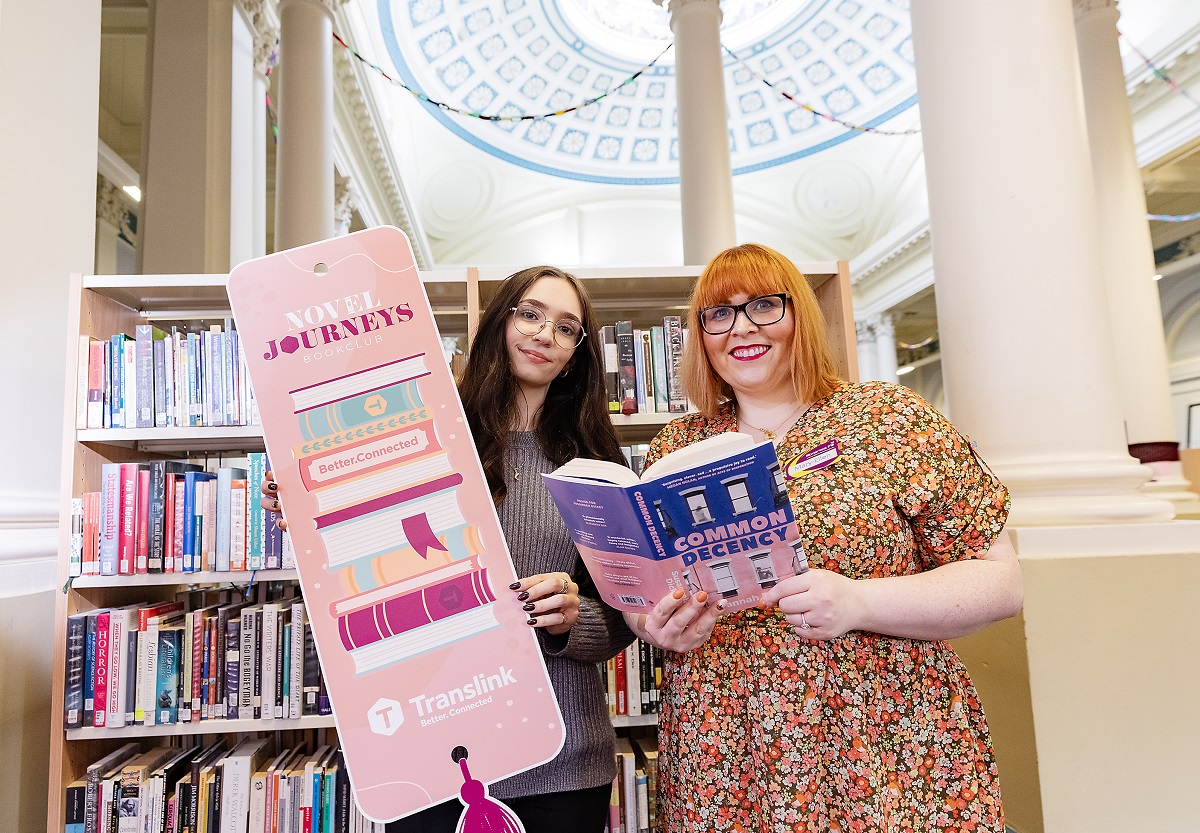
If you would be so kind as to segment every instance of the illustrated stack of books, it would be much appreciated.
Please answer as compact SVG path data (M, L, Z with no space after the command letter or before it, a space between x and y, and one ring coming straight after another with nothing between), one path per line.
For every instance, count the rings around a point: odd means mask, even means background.
M152 428L249 425L261 424L245 367L240 340L230 318L201 331L187 332L173 325L169 333L151 324L137 324L133 335L118 333L103 339L81 334L79 341L76 420L77 429L114 428Z
M67 618L64 717L66 728L118 728L135 725L150 726L242 719L280 720L331 713L307 613L294 585L253 584L245 594L231 589L180 590L172 601L137 603L76 614Z
M658 751L656 738L652 737L618 737L616 748L617 775L614 780L608 821L606 827L607 833L648 833L658 830L657 784L658 780Z
M268 570L295 567L289 536L274 524L275 516L260 507L260 488L269 465L263 453L251 453L243 466L220 466L209 472L201 464L171 460L101 464L100 491L86 493L72 501L72 544L68 574L105 576L212 571Z
M369 821L361 814L352 794L342 753L336 744L277 746L273 737L250 737L236 743L223 738L190 747L158 746L143 750L137 743L129 743L87 766L86 775L65 788L67 830L85 833L220 833L230 831L253 833L316 833L382 833L385 825Z
M665 316L661 324L645 329L635 329L631 321L617 321L614 325L603 326L600 333L605 355L606 386L610 413L629 415L640 413L665 413L680 414L690 410L679 369L688 332L679 316Z
M659 710L659 693L663 671L663 660L662 649L640 640L636 640L623 651L600 666L608 694L609 713L611 717L656 714Z

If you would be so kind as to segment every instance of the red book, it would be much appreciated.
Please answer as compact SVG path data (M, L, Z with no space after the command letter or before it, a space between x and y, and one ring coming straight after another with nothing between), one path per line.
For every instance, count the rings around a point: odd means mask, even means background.
M100 492L89 492L84 494L84 530L82 568L82 575L99 575L99 518Z
M118 575L133 575L135 570L136 544L138 478L139 466L135 463L120 463L118 533Z
M628 715L625 651L622 651L615 656L615 669L617 704L617 715Z
M111 660L110 631L110 611L104 610L97 613L95 649L94 698L93 727L102 728L106 726L108 701L109 667Z
M163 535L163 572L175 572L174 557L175 512L174 508L175 502L175 486L176 480L175 475L167 472L164 479L164 512Z
M150 469L140 467L138 473L138 495L136 519L136 558L135 573L144 574L148 572L149 541L150 537L149 522L150 494Z

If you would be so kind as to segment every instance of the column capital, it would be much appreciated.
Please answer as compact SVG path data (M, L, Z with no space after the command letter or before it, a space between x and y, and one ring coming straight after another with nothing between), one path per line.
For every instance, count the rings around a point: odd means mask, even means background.
M279 39L279 30L277 26L265 25L256 32L254 43L254 52L253 56L255 71L264 76L268 73L273 63L271 59Z
M136 235L129 218L133 213L130 208L130 199L125 192L102 175L98 174L96 196L96 218L112 226L123 237L132 243L136 243Z
M350 0L278 0L281 10L287 6L306 5L321 6L331 15L348 2Z
M874 341L875 336L873 329L868 318L864 318L855 320L856 337L858 342Z
M686 8L691 7L705 7L715 9L719 16L724 16L720 6L720 0L654 0L655 4L667 8L672 15L681 12Z
M1099 12L1110 12L1118 13L1118 7L1117 0L1072 0L1075 18L1078 19Z
M346 234L349 230L355 205L355 190L351 177L335 176L334 189L334 203L333 207L335 234L339 236Z

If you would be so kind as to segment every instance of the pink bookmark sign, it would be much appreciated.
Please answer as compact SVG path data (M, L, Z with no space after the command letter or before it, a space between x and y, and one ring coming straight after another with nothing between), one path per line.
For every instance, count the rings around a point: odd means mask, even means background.
M465 769L451 756L456 747L468 750L471 778L486 784L544 763L556 756L566 736L536 637L506 586L517 579L409 243L400 229L380 227L249 261L232 270L227 287L261 415L270 463L280 487L303 591L351 781L362 812L375 821L389 821L460 795Z

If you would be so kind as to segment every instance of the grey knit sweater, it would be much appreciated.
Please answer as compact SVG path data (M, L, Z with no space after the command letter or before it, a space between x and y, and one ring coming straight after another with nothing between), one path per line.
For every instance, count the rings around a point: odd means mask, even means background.
M558 571L569 573L580 588L580 614L570 632L557 638L538 628L549 675L564 719L567 738L560 754L548 763L492 785L489 792L500 799L594 787L609 783L615 778L614 735L598 666L633 641L634 636L625 624L621 614L601 602L545 486L540 475L555 468L540 449L535 432L517 432L510 435L505 477L508 488L507 498L497 512L519 577Z

